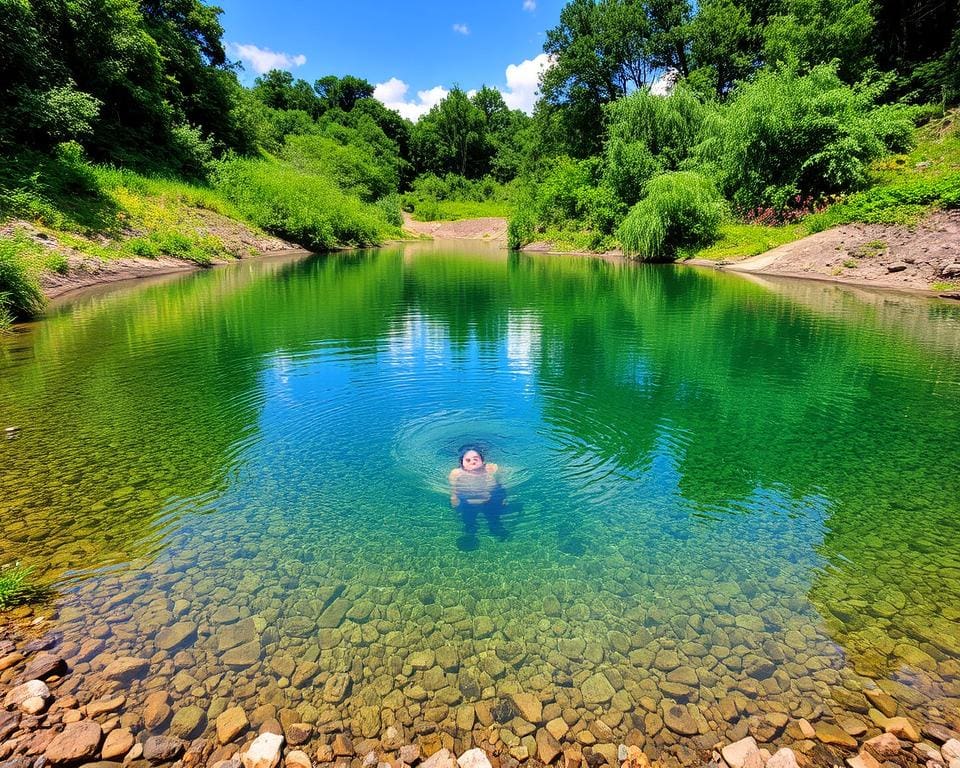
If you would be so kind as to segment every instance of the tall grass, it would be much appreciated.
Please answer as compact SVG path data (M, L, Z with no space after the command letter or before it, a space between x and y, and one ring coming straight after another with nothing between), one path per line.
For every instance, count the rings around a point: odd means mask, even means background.
M314 250L328 250L341 246L377 245L395 229L387 221L385 213L373 205L364 204L358 197L343 192L333 180L317 175L303 172L285 164L268 160L233 159L220 164L214 175L216 188L232 202L247 219L268 231Z
M49 592L48 588L33 581L33 569L29 567L23 567L18 564L0 566L0 610L6 610L27 603L42 599Z
M683 171L663 174L652 179L647 186L646 196L632 208L617 232L625 252L644 261L662 261L675 259L686 250L709 244L716 239L720 225L726 216L726 204L712 181L694 172Z
M0 237L0 330L6 330L15 320L30 318L40 313L45 305L45 299L37 277L37 271L33 263L39 254L39 248L20 232L8 237Z

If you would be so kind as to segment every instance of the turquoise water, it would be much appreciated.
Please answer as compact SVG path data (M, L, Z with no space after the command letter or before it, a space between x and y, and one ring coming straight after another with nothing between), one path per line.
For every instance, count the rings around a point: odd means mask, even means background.
M174 693L174 709L196 704L206 712L206 729L225 706L288 708L323 732L349 730L359 738L399 724L409 738L437 731L459 749L470 742L532 747L530 729L503 700L517 690L534 693L544 705L543 719L566 718L568 740L617 742L642 732L647 750L690 764L715 742L751 731L770 743L788 743L793 732L768 713L833 721L852 716L874 729L863 690L881 687L916 721L949 722L960 704L960 309L950 303L795 282L757 284L735 276L680 267L646 267L590 259L505 255L484 247L420 244L303 260L266 260L87 295L0 343L0 426L19 425L18 439L0 442L0 559L33 563L60 586L58 603L47 611L81 677L121 654L151 659L151 679L131 686L127 707L135 711L149 690L164 686ZM475 541L464 541L464 520L450 505L446 476L466 443L482 444L507 493L498 537L481 515ZM500 723L482 728L491 704Z

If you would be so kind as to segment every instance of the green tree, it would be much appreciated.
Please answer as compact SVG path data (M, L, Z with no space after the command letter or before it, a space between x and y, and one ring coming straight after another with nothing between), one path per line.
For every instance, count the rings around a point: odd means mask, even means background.
M429 111L414 127L411 133L411 152L417 172L431 172L441 176L449 172L474 178L484 174L485 144L485 115L459 87L454 87L446 97Z
M690 56L693 68L689 79L695 84L702 84L718 96L725 96L737 81L746 78L758 64L760 33L752 24L749 9L734 0L706 0L700 6L690 26L691 47Z
M274 69L256 78L253 90L258 99L266 106L279 110L299 110L305 112L315 119L323 112L323 105L312 87L305 80L295 79L289 71Z
M317 80L314 84L314 89L325 109L338 109L348 112L354 109L358 102L365 99L373 99L374 86L367 81L351 75L340 78L333 75L329 75Z

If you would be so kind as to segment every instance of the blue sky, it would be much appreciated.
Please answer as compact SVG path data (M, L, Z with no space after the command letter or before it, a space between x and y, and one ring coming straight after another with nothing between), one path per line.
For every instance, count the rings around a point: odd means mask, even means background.
M354 74L380 86L376 96L408 117L415 118L456 84L469 91L485 84L502 89L510 106L530 110L537 77L545 62L542 52L545 31L556 25L565 0L490 0L486 2L449 3L438 0L416 0L409 2L385 2L381 0L343 0L339 2L300 0L276 0L268 4L251 0L217 0L224 12L221 18L230 57L244 62L243 82L251 83L259 71L277 66L311 82L326 74Z

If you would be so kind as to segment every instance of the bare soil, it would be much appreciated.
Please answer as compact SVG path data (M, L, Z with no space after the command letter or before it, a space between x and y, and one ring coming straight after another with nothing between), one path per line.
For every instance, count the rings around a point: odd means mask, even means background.
M933 291L941 295L960 296L960 211L935 212L915 227L868 224L850 224L812 235L739 262L719 266L732 271L781 276L810 278L884 288Z
M453 221L420 222L405 214L404 219L404 228L412 233L429 236L438 239L451 239L484 240L507 243L507 219L494 217Z

